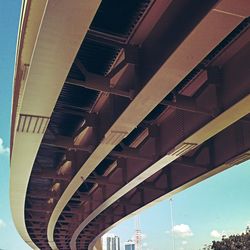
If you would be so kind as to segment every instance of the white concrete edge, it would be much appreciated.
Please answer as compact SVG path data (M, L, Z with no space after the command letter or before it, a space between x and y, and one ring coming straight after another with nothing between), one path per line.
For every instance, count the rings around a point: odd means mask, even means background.
M13 146L15 139L16 130L18 122L24 91L25 86L27 81L27 76L25 79L24 75L27 75L28 68L24 69L24 65L30 65L40 28L45 12L47 6L48 0L35 1L27 0L23 0L21 10L22 12L20 16L18 32L16 47L16 53L14 70L13 79L13 85L12 92L13 90L12 102L11 117L12 121L11 126L11 147Z
M31 61L23 92L20 108L21 114L44 116L49 119L68 73L84 37L100 3L100 0L89 1L75 0L73 5L71 1L65 0L55 0L53 1L48 1L45 9L32 54ZM26 193L29 180L33 164L43 136L43 133L18 132L16 130L11 132L16 134L12 152L11 163L10 186L10 199L13 219L18 232L27 244L34 249L38 249L36 245L32 241L27 231L25 222L24 209ZM14 119L19 120L19 111ZM56 49L50 48L57 45ZM64 53L68 54L66 59Z
M12 137L13 139L12 144L10 175L10 202L13 220L17 230L20 235L25 242L33 249L39 249L34 243L27 232L24 215L24 204L27 187L29 179L30 173L28 173L26 181L25 179L22 187L16 187L16 179L20 177L19 172L19 174L15 172L15 167L12 165L15 152L15 142L17 123L19 119L19 108L20 101L23 97L22 93L18 92L17 103L14 103L15 85L20 83L20 89L22 90L24 84L25 86L25 81L18 79L18 74L22 73L17 71L22 70L21 66L22 62L21 58L22 56L22 48L20 48L20 44L25 38L26 34L22 36L22 32L28 33L26 30L27 26L23 27L25 15L30 13L26 10L27 4L27 0L23 0L22 5L22 15L20 15L17 43L16 46L16 51L15 66L13 78L13 92L12 101L13 105L16 105L16 111L14 114L12 105L12 112L11 116L16 116L11 118L15 125L12 129ZM41 17L41 23L46 11L47 4L47 0L45 0L43 8L40 9ZM35 39L35 43L27 49L32 51L35 48L37 39ZM34 141L38 140L39 146L42 138L36 137ZM15 201L21 201L19 205L15 204ZM20 205L23 207L20 214ZM39 31L33 35L38 36ZM37 152L35 150L35 155ZM33 10L36 11L37 9ZM20 64L17 63L20 62Z

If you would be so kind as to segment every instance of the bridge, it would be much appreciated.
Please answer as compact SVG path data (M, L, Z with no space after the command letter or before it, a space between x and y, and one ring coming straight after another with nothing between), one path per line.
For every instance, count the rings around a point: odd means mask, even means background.
M13 97L11 137L11 165L10 194L12 213L17 230L25 242L33 249L87 250L100 249L100 236L128 217L207 178L250 158L250 42L250 2L246 0L209 0L205 1L187 0L113 0L70 1L66 0L40 1L23 0L17 44Z

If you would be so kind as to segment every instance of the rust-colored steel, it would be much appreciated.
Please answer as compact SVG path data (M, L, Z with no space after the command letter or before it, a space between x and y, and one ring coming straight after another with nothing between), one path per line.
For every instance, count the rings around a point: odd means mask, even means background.
M158 200L180 191L210 176L249 158L250 142L250 118L245 109L238 116L232 113L245 103L249 103L250 82L248 66L250 63L250 20L243 12L238 13L232 5L215 5L221 1L162 0L153 0L113 1L103 0L92 22L73 63L56 104L51 117L33 117L37 120L48 124L33 166L26 195L25 210L26 227L32 241L41 249L91 249L102 234L124 218ZM59 214L57 207L69 186L91 157L101 143L108 148L98 164L94 162L86 176L81 176L81 185L76 187ZM134 123L124 120L122 130L108 131L123 115L129 112L138 97L142 97L141 110L133 112L129 116ZM162 67L166 67L167 81L162 83L166 90L162 94L162 89L153 88L152 99L145 99L144 89L153 81L158 82L164 81ZM28 124L31 116L22 116L18 130L32 129ZM154 168L165 157L172 158L166 163ZM214 35L209 26L211 22L217 27ZM154 96L164 96L155 105ZM212 36L206 37L205 26ZM208 126L212 126L211 131L205 131ZM137 119L141 114L145 114L141 120ZM40 128L36 123L33 129Z

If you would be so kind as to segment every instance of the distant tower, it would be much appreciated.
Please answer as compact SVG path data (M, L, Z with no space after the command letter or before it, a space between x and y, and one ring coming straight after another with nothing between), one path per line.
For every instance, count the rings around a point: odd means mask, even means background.
M139 216L136 216L135 227L135 250L142 250L142 235L140 227L140 220Z

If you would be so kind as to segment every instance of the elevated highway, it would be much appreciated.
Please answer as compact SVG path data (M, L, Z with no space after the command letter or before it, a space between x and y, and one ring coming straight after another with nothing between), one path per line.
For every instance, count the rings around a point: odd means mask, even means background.
M10 191L13 219L22 238L34 249L100 249L99 240L102 234L124 219L157 202L224 170L250 158L250 41L250 3L246 0L199 1L183 0L136 0L126 1L96 0L86 1L78 0L30 1L23 1L18 38L13 100L11 144L11 178Z

